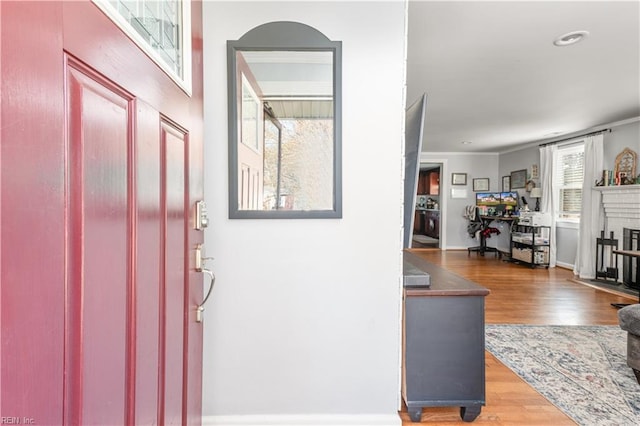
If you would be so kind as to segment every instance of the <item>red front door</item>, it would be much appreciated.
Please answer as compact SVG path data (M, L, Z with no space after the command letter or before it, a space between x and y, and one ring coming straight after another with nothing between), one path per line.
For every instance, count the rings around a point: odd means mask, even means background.
M0 165L0 230L2 234L0 257L2 335L0 411L5 423L18 420L23 424L199 424L201 410L202 328L195 320L195 309L202 297L202 275L194 270L193 250L204 236L193 228L193 206L202 196L202 137L201 4L192 4L193 95L187 95L92 3L86 2L0 2L2 107Z

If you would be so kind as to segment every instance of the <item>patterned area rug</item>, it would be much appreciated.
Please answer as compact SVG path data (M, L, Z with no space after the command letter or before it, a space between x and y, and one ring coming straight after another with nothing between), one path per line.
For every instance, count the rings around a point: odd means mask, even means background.
M486 349L521 377L547 399L580 425L630 425L640 425L640 388L631 369L626 364L626 333L617 326L541 326L519 325L486 325Z

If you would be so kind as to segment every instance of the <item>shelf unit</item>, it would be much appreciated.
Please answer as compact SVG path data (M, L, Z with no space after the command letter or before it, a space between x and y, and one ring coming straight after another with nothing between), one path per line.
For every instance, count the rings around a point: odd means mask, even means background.
M538 226L519 224L513 224L510 236L510 253L511 261L529 265L533 268L540 266L549 267L550 245L550 241L551 235L550 230L550 226Z

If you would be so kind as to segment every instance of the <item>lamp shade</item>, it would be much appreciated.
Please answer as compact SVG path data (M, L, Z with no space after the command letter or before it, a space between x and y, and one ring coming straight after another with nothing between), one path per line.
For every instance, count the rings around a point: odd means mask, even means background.
M541 198L542 196L542 192L541 188L536 188L538 187L531 189L530 196L533 198Z

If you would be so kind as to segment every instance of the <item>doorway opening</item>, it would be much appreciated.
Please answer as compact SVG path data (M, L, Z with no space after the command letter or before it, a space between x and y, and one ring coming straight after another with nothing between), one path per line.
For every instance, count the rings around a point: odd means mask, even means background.
M414 225L412 239L412 248L442 248L441 239L441 212L442 208L441 199L442 190L441 183L441 177L443 174L442 163L429 163L421 162L419 172L416 199L416 204L414 210Z

